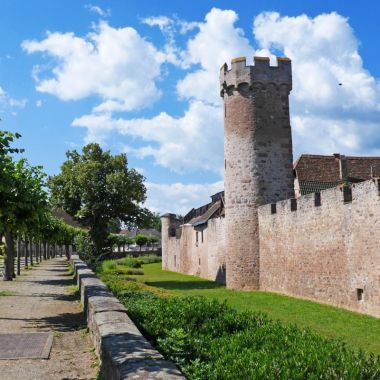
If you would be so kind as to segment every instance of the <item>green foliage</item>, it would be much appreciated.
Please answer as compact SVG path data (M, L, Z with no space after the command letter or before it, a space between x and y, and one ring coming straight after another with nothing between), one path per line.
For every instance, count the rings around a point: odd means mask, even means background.
M106 260L102 262L101 269L102 274L127 275L143 275L144 271L141 268L143 264L152 263L161 261L161 258L152 255L143 256L138 258L128 257L122 259L114 260Z
M237 374L242 379L377 379L380 375L380 358L349 350L341 341L321 337L308 331L302 330L294 326L285 326L258 313L241 313L220 302L199 297L187 297L161 298L139 291L125 291L121 297L131 316L145 333L167 357L175 361L189 379L236 379Z
M227 379L276 378L275 374L248 374L243 367L258 366L262 363L268 371L274 370L267 362L279 358L277 363L281 370L278 378L303 379L377 379L379 374L374 371L374 366L379 369L379 360L374 358L372 362L365 354L351 352L360 348L370 352L379 352L379 319L312 302L264 292L242 292L229 290L218 284L193 276L163 271L158 264L143 265L144 275L131 277L109 273L107 275L100 273L103 280L133 313L135 297L145 299L138 308L148 308L139 323L135 317L136 323L154 325L164 324L160 336L148 336L168 356L177 356L182 368L190 366L188 379ZM160 304L160 308L172 302L171 296L176 295L203 294L210 299L206 303L217 297L221 300L228 299L228 305L233 305L234 311L240 315L247 315L249 319L262 313L256 311L265 310L276 318L281 318L283 322L271 322L285 334L279 336L276 329L265 329L260 334L249 329L230 333L213 341L210 351L213 355L206 360L202 357L187 359L184 347L188 346L187 333L193 338L195 327L187 331L188 318L201 328L203 323L191 316L191 310L196 307L192 304L188 308L182 305L173 312L157 312L155 302L160 299L152 295L150 291L165 297ZM307 374L296 376L293 369L287 375L284 369L287 365L294 366L299 359L298 368L314 365L318 374L312 373L313 369ZM341 344L337 339L321 338L322 335L344 338L351 346L342 353ZM342 375L343 369L352 359L354 363L347 368L347 376ZM258 344L261 352L251 352L253 344ZM292 346L289 350L284 344L284 336L288 336L287 341ZM304 332L305 326L310 326L315 333ZM298 329L291 325L288 321L297 321ZM337 356L332 358L336 345L338 345ZM218 330L215 326L208 326L209 331ZM122 260L114 260L119 269ZM201 312L209 320L216 318ZM200 346L207 337L200 337ZM267 317L263 317L265 324L271 320ZM325 367L323 354L328 358ZM358 367L359 374L355 373L354 365ZM263 341L256 342L255 336ZM326 367L326 377L322 374ZM332 369L336 364L335 375ZM235 322L235 313L231 318ZM269 359L265 353L265 349L269 354ZM224 312L217 308L217 313ZM366 377L366 370L371 374ZM280 345L278 349L272 346ZM235 376L241 372L242 376Z
M148 237L142 234L138 234L134 239L136 244L140 246L140 251L141 249L141 247L147 244L148 241Z
M152 220L149 226L151 228L153 228L157 230L157 231L161 231L161 217L159 213L153 213Z
M74 241L78 255L84 261L85 261L90 268L96 271L101 267L101 261L97 255L97 250L90 236L87 232L82 230L81 232L76 235Z
M158 242L159 240L160 239L156 236L150 236L146 237L148 238L148 244L153 244Z
M103 151L98 144L89 144L83 148L81 155L76 150L67 152L67 159L62 165L60 174L50 178L49 183L53 203L58 206L80 221L84 225L89 227L89 234L93 243L93 253L100 257L105 256L110 252L108 238L109 225L116 219L128 224L138 225L146 223L151 217L150 212L141 206L145 199L146 188L143 183L144 177L135 170L128 168L127 158L125 154L112 156L109 151Z

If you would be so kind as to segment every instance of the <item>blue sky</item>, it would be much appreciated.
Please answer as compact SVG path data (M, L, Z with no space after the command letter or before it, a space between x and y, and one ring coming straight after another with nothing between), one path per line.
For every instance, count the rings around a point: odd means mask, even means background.
M131 165L146 175L148 191L147 205L153 210L184 213L192 207L208 202L209 195L223 188L223 132L221 102L218 96L218 73L220 65L236 56L246 55L250 64L254 55L269 55L275 65L275 55L287 55L292 59L294 84L291 99L291 118L295 159L302 153L380 155L380 46L378 42L380 5L375 1L227 1L196 0L191 2L169 0L141 1L33 1L1 0L0 5L0 105L1 129L21 132L21 142L32 165L43 165L48 175L57 173L68 149L80 149L86 142L95 141L115 153L126 152Z

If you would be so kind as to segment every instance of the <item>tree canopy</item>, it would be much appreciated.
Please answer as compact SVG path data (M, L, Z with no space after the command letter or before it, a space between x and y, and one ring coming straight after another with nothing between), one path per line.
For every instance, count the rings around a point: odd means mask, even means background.
M76 230L52 216L48 200L48 196L45 186L46 175L42 172L42 168L38 166L31 166L25 158L15 160L15 155L24 151L13 147L14 141L22 136L10 132L0 131L0 234L5 236L5 260L4 280L11 280L13 276L13 267L15 236L24 236L28 241L31 236L38 241L47 241L67 245L72 243Z
M103 151L99 144L93 143L85 146L80 153L75 150L66 152L67 160L61 165L61 173L49 179L49 186L51 190L51 198L54 205L61 207L68 213L78 220L83 225L89 227L90 237L94 244L97 255L106 254L109 247L108 239L109 227L114 224L115 219L123 222L127 225L145 225L151 222L151 213L141 205L146 200L146 189L144 185L145 178L134 169L129 169L126 154L113 155L108 151Z

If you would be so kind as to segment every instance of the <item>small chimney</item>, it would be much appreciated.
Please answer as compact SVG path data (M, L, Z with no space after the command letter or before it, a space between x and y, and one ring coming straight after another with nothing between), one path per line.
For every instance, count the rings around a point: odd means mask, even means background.
M348 180L348 165L346 156L342 155L339 155L339 162L340 176L340 180L343 182L347 182Z

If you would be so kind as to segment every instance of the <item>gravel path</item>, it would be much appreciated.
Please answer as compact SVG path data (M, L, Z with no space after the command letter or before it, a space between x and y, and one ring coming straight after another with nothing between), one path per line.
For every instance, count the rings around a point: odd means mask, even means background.
M0 360L0 380L38 380L53 379L58 380L95 379L97 374L96 359L90 339L85 329L85 321L81 307L72 292L73 278L68 274L66 260L62 258L56 258L42 263L36 267L24 272L16 281L8 282L0 281L0 333L23 332L54 331L53 345L49 359L34 359ZM12 295L4 296L4 292Z

